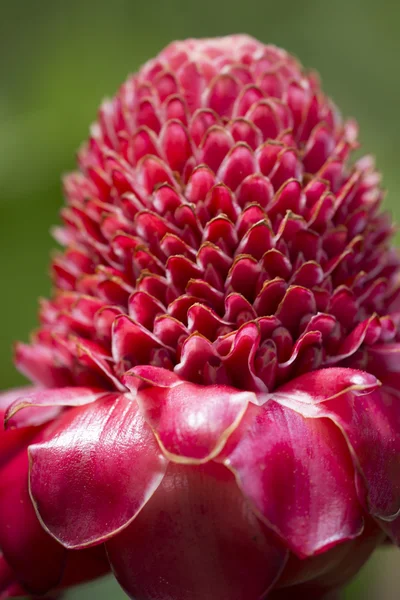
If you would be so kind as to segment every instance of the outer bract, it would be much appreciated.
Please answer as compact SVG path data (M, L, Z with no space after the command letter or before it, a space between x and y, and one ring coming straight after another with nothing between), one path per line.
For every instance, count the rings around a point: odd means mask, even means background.
M380 543L400 540L400 409L399 258L391 246L392 223L380 209L383 193L371 157L352 162L351 153L357 146L357 127L353 121L343 121L335 105L323 94L316 74L305 72L293 56L244 35L173 43L123 85L113 100L103 103L87 144L79 151L79 170L65 178L66 207L61 211L64 224L53 232L65 249L53 262L54 295L41 303L40 326L30 345L18 344L15 363L36 387L4 394L1 401L6 430L0 437L0 548L0 582L4 598L19 592L42 593L103 574L109 564L128 596L140 600L247 600L329 597L348 582Z

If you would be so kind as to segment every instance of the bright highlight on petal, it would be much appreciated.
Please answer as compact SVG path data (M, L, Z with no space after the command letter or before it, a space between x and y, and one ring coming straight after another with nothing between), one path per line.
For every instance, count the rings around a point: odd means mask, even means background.
M108 394L94 404L71 409L62 416L47 440L30 446L30 490L32 499L42 524L60 543L69 548L80 548L102 542L128 525L155 491L162 480L167 465L152 433L138 410L138 405L123 396Z

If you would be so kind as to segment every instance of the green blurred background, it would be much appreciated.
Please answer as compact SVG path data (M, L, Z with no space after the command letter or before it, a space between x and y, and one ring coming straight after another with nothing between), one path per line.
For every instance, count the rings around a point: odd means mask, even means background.
M399 118L400 98L400 3L392 0L201 0L169 0L140 2L125 0L66 0L19 0L8 2L0 0L0 237L1 285L0 390L23 381L12 368L11 347L15 339L25 339L36 323L36 298L49 292L47 268L52 241L48 233L50 225L56 222L61 204L60 175L74 167L74 152L86 136L101 99L112 94L125 77L174 38L220 35L242 31L284 47L298 56L307 67L315 67L322 75L325 88L334 98L345 115L353 115L359 120L364 150L375 154L389 192L386 204L400 222ZM346 594L347 599L395 600L400 597L400 554L384 550L373 560ZM69 599L124 598L115 585L107 583L89 585L69 593Z

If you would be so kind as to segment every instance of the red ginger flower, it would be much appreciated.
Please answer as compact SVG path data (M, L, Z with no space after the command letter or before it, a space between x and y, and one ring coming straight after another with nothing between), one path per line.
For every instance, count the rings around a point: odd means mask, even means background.
M6 432L1 436L0 545L6 562L25 589L36 593L94 576L104 571L104 547L115 575L130 597L142 600L256 600L261 598L318 597L347 583L384 539L400 542L400 505L399 260L391 246L392 224L379 208L382 196L379 177L369 156L353 163L348 158L356 146L357 124L343 121L335 106L323 93L315 73L308 73L286 52L244 36L173 43L126 82L114 99L103 104L87 145L79 152L79 171L65 178L64 226L55 230L56 239L67 248L53 261L54 297L41 303L41 326L30 345L17 345L16 365L38 388L4 397Z

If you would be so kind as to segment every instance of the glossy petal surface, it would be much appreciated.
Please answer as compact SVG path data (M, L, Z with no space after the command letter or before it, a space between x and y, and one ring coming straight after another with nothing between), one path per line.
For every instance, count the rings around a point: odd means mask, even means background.
M294 409L306 417L327 417L337 424L346 437L356 468L363 478L364 484L358 479L358 489L361 503L367 503L369 509L373 515L390 521L398 515L400 506L400 401L398 395L390 392L390 388L385 387L373 389L373 377L362 372L356 373L349 369L332 369L327 379L336 373L338 385L335 393L322 400L312 392L315 381L314 374L307 374L299 378L303 394L297 394L298 382L293 382L295 393L291 394L290 385L284 386L281 393L277 392L277 398L279 402ZM355 386L352 391L339 383L345 381L358 380L360 385ZM326 388L324 387L324 370L318 373L323 391L331 392L328 379ZM308 384L310 388L310 393L306 392ZM367 489L367 497L365 498L365 484Z
M201 463L210 460L220 452L229 436L239 424L246 410L249 401L255 400L254 394L239 391L229 387L220 385L208 386L202 386L180 381L170 387L148 387L141 390L137 397L137 401L145 418L154 431L166 456L172 460L179 462Z
M346 394L345 398L330 401L327 405L328 410L332 411L334 419L344 431L354 451L356 465L358 464L367 487L367 504L370 511L373 515L389 521L400 513L400 401L399 397L383 390L362 396ZM363 501L363 486L360 486L360 500Z
M318 370L311 373L308 373L294 379L289 383L282 386L270 396L281 402L292 399L302 403L317 404L322 403L339 398L346 393L350 393L360 395L379 389L380 385L375 376L369 373L355 369L337 367Z
M31 494L39 516L47 530L65 546L71 548L78 548L100 543L127 525L148 500L160 484L166 468L166 462L150 429L139 412L137 404L131 398L122 395L110 394L86 406L70 409L57 423L48 440L30 447L31 468L30 475Z
M306 557L325 550L339 542L354 538L362 532L363 520L354 484L354 471L345 440L337 428L328 419L309 419L271 400L260 407L250 406L239 428L223 451L224 462L235 474L240 488L253 505L257 512L298 556Z

